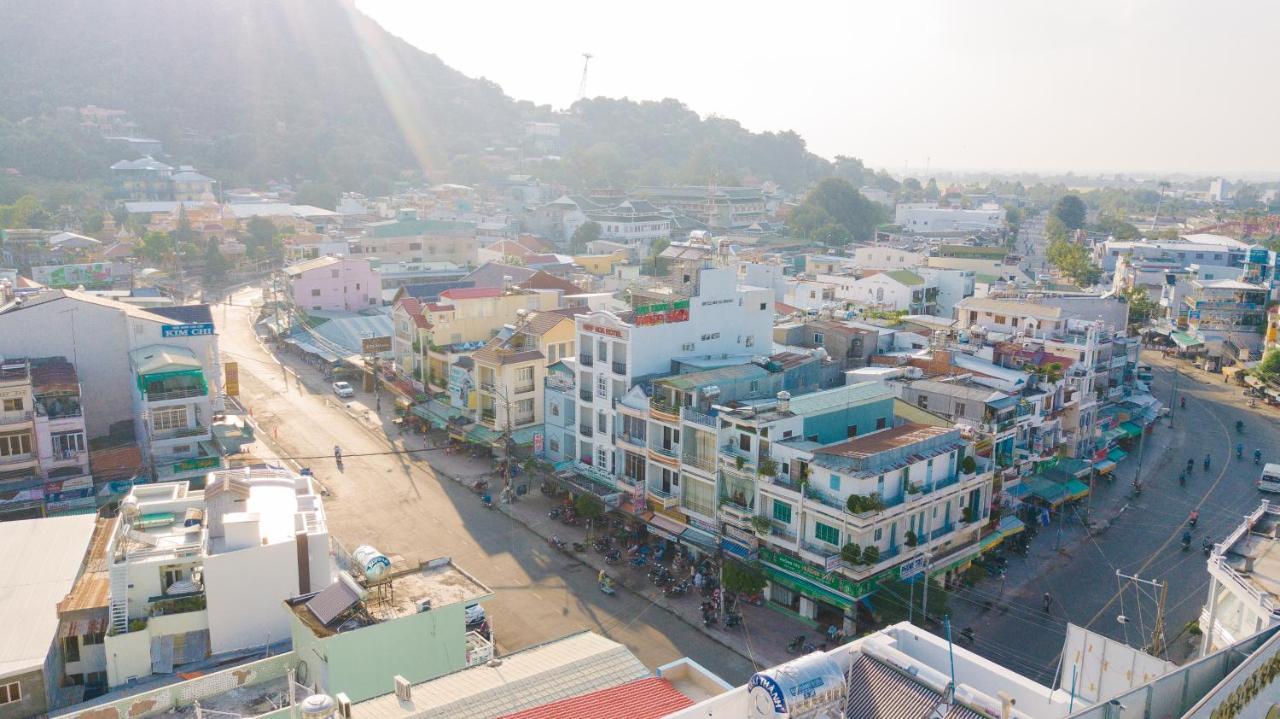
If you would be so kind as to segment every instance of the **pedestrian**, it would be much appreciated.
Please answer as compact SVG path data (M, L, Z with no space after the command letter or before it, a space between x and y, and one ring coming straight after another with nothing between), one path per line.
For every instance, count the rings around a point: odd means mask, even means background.
M1052 600L1051 594L1049 592L1045 592L1043 596L1043 612L1049 612Z
M700 590L703 585L703 577L700 571L694 574L694 585L696 589Z

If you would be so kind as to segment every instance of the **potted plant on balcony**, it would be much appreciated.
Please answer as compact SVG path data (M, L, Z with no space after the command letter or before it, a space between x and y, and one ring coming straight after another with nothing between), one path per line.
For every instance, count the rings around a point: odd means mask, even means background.
M919 485L908 483L907 488L907 493L912 495L917 494L921 492Z
M759 463L758 473L763 476L774 477L776 476L778 471L776 463L771 459L764 459Z
M858 514L877 511L883 509L883 503L879 496L874 494L866 495L855 495L848 496L846 503L846 508L849 513L854 514Z
M879 562L880 558L880 553L879 548L873 545L870 545L863 549L862 556L862 563L869 565L873 565Z
M907 546L912 547L917 546L918 542L918 538L915 532L909 529L904 535L904 542Z
M859 564L862 558L863 552L862 548L857 543L849 542L844 545L840 551L841 558L847 565L851 567Z
M974 521L975 517L975 513L971 507L963 507L961 514L961 521L965 523L970 523Z
M745 465L746 459L740 455L736 455L735 458L735 466L737 470L742 470Z
M961 471L965 474L974 474L976 471L976 462L972 456L965 456L960 464Z
M772 525L772 523L770 519L764 516L758 515L752 517L751 522L751 526L756 533L762 535L768 534Z

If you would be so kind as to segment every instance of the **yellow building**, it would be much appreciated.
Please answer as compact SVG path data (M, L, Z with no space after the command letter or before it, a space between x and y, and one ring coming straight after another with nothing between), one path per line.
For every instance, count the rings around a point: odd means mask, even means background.
M421 342L419 352L425 354L425 359L417 363L426 369L423 381L437 390L447 389L448 368L458 356L474 352L495 336L505 324L519 322L522 311L529 312L552 310L559 304L556 294L521 290L504 290L497 288L459 288L443 291L439 302L425 304L422 314L428 326L425 333L426 341Z
M479 424L498 432L509 428L514 432L527 427L541 425L543 421L543 389L547 366L575 353L575 308L532 313L505 339L495 339L471 355Z
M614 266L627 261L626 251L619 250L609 254L599 255L579 255L572 258L575 264L583 268L586 272L599 276L603 276L612 274Z

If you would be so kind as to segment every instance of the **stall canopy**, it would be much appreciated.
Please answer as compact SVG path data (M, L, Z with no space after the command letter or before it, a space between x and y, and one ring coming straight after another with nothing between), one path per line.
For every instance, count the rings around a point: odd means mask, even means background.
M1122 429L1129 438L1135 438L1141 436L1142 430L1140 426L1132 422L1123 422L1119 428Z
M1180 349L1186 349L1203 345L1204 341L1196 338L1185 332L1174 332L1169 335Z
M710 533L700 529L691 527L684 530L680 537L681 541L685 543L689 543L709 551L715 551L718 545L715 536Z
M793 591L809 597L813 597L844 610L852 609L854 601L819 584L776 570L766 565L764 571L769 580L777 583Z
M1122 449L1116 448L1109 451L1106 458L1114 462L1120 462L1127 458L1127 452Z
M1078 480L1073 479L1066 483L1065 488L1068 493L1068 498L1073 500L1082 498L1086 496L1090 493L1090 489L1088 485Z
M1013 536L1025 530L1025 526L1021 519L1015 516L1010 515L1002 516L998 525L998 532L1005 538Z
M659 514L654 514L648 521L649 527L657 531L658 535L673 541L677 541L686 528L683 524Z
M1095 463L1094 468L1100 474L1106 474L1114 470L1116 466L1116 463L1108 459L1104 459Z

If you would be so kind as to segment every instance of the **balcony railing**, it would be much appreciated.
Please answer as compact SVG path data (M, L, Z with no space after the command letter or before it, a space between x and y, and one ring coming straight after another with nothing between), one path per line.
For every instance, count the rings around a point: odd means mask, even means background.
M579 389L579 397L581 401L588 402L592 401L592 395L591 391L589 387L584 387Z
M680 457L678 448L673 448L651 445L648 448L655 453L671 459L679 459Z
M636 447L643 448L647 448L646 438L643 436L639 436L625 432L617 435L618 440L622 442Z
M589 367L593 366L593 356L588 354L579 354L579 364L585 367Z
M703 425L709 428L715 429L717 425L715 417L711 415L703 413L689 407L682 407L680 413L683 420Z
M671 509L679 506L680 500L679 496L667 491L664 491L651 486L647 486L646 491L650 499L656 502L664 509Z
M29 410L27 411L20 411L0 412L0 424L9 424L32 421L33 412Z
M493 644L477 632L466 632L466 666L471 667L485 664L493 659Z
M201 425L196 426L162 430L152 430L152 441L158 441L185 438L202 436L209 434L209 427Z
M483 391L491 393L495 390L495 384L491 381L480 381L479 388Z
M650 413L653 418L671 422L678 422L680 418L679 410L666 402L657 398L650 399Z
M941 538L941 537L954 531L954 525L949 522L948 523L934 530L930 534L930 539L935 540Z
M526 415L515 415L513 422L513 426L520 427L533 423L535 420L535 415L531 414Z
M147 390L146 395L146 401L153 402L197 397L206 395L206 388L198 386L194 386L168 390L158 391Z
M58 464L66 462L71 462L78 463L85 457L87 453L83 451L69 450L54 450L49 459L50 463Z
M579 425L579 434L586 437L593 437L593 427L589 425Z
M627 367L625 362L614 361L611 365L612 373L620 375L625 375L626 373Z
M526 385L522 385L515 387L514 392L516 394L523 394L533 392L535 388L535 384L531 383Z
M165 616L191 612L203 611L208 607L205 593L201 591L187 594L171 596L167 595L149 598L148 612L150 616Z
M496 417L496 413L492 411L481 411L480 415L482 422L488 422L492 423Z
M36 458L35 454L29 452L20 454L0 455L0 466L20 464L34 461Z
M698 454L693 455L685 455L681 458L683 464L692 466L707 472L714 472L716 468L716 458Z

